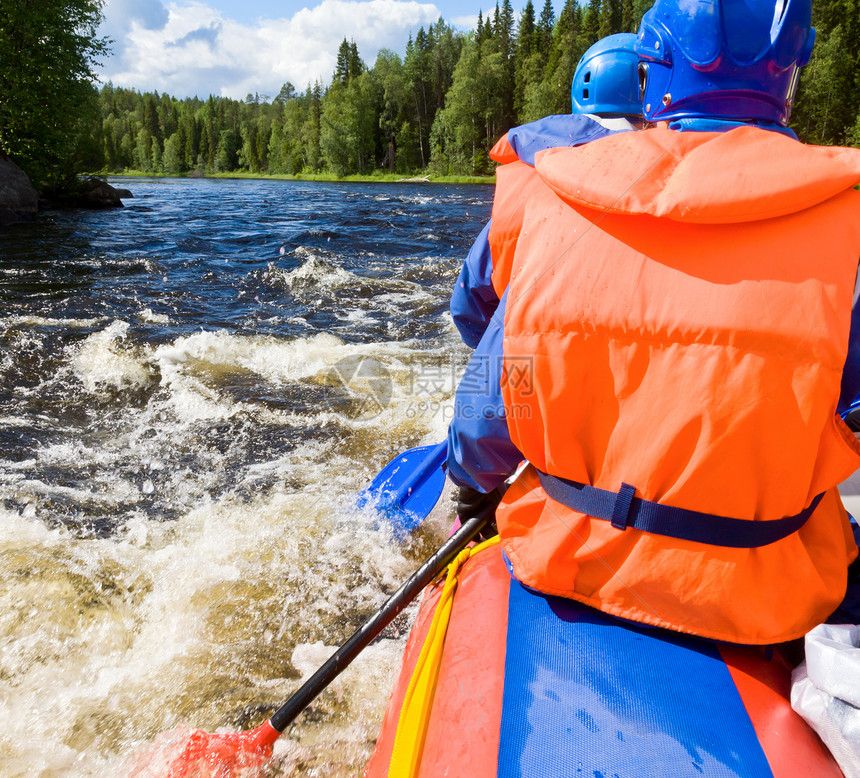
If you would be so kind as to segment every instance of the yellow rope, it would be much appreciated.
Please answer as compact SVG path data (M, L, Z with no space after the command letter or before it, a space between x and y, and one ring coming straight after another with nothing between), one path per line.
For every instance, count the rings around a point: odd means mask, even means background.
M438 679L445 639L453 603L453 598L458 582L458 574L463 564L472 556L499 543L500 537L496 536L474 547L464 549L448 567L446 579L433 618L403 700L387 778L412 778L416 775L422 754Z

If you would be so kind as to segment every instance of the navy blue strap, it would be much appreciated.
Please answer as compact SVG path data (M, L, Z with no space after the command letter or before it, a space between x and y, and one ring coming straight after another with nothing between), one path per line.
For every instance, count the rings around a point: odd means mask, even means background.
M825 493L817 495L806 509L795 515L773 520L759 521L733 518L674 507L635 497L635 487L623 483L619 492L609 491L554 476L538 471L540 482L548 496L574 510L594 518L611 521L612 525L621 530L630 527L655 534L717 546L736 548L756 548L782 540L800 529L815 510Z

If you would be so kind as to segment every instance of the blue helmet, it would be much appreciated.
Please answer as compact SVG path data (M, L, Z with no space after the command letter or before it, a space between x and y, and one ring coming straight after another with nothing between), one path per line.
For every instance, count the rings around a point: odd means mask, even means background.
M571 90L573 113L592 113L607 116L615 115L642 117L642 102L639 94L637 69L638 56L633 49L637 39L631 32L607 36L590 47L580 60L574 73Z
M639 75L645 118L650 121L686 118L719 118L771 121L787 124L801 69L809 60L815 36L811 23L811 0L656 0L655 5L643 16L635 49L641 61Z

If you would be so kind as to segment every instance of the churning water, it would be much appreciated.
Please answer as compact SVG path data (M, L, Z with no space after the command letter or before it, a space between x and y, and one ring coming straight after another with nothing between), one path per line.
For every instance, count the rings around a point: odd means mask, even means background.
M261 722L381 603L445 535L453 513L448 494L412 538L398 538L371 513L353 509L354 496L398 451L443 439L454 388L467 356L447 313L448 298L465 252L489 215L492 191L489 187L186 180L134 180L126 209L108 212L53 212L0 234L0 776L120 775L123 757L161 732L183 723L204 729L252 727ZM403 645L406 619L402 617L346 671L278 742L269 775L357 776L371 750Z

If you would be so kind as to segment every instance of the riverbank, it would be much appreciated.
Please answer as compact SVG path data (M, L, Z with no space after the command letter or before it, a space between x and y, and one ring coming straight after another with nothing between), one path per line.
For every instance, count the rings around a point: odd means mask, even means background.
M340 177L330 173L304 174L268 174L237 171L201 175L195 172L189 173L156 173L127 169L121 172L100 172L98 176L116 178L133 178L137 177L158 178L193 178L271 180L365 183L405 183L472 184L495 184L495 176L440 176L430 175L404 176L399 174L379 173L368 175L357 174Z

